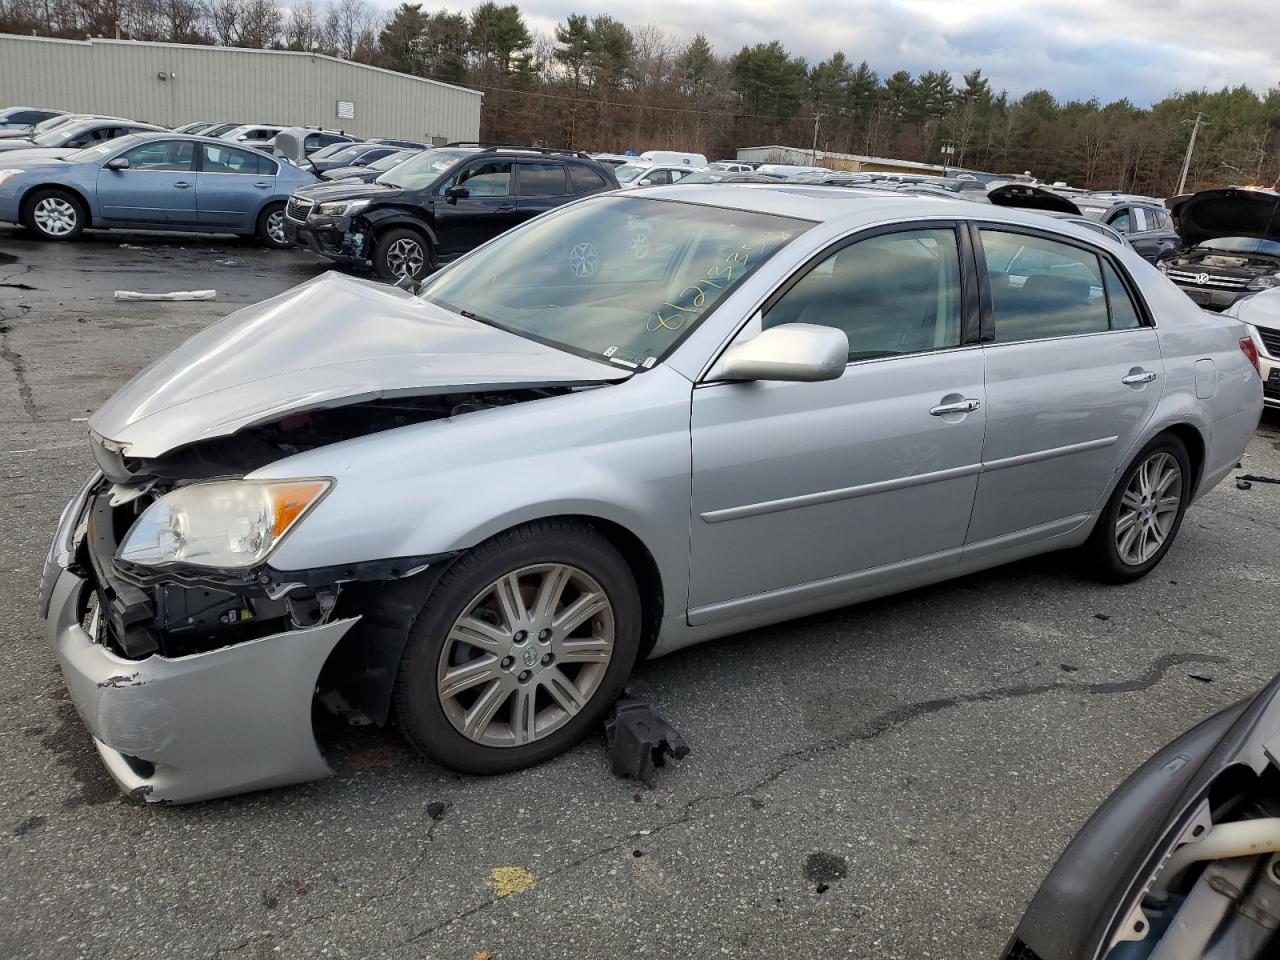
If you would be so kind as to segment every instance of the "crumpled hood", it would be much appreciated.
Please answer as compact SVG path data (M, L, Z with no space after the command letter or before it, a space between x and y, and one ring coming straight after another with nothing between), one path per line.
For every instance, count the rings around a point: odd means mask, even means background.
M448 312L397 288L330 272L263 302L238 311L202 331L134 377L89 419L89 428L105 440L124 445L127 457L152 458L197 441L225 435L297 412L386 397L467 392L474 390L599 383L627 379L629 373Z
M347 183L328 181L321 182L304 186L295 191L296 195L319 203L338 200L370 198L377 200L399 195L403 190L376 183Z
M1178 222L1178 232L1188 247L1221 237L1255 237L1280 241L1280 195L1269 191L1227 188L1202 191L1196 194L1171 199L1167 203Z

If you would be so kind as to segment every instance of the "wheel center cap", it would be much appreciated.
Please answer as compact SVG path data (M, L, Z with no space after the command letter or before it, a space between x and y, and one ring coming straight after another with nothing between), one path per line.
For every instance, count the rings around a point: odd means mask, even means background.
M522 657L524 665L528 668L535 668L539 663L539 655L533 644L529 644L523 652Z

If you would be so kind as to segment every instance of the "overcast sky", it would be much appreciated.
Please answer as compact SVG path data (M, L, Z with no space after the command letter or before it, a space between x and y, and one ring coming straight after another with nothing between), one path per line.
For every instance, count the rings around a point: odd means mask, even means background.
M633 27L650 22L683 39L702 31L720 54L731 54L746 45L778 39L813 65L840 48L855 64L864 58L883 77L897 70L948 69L955 77L977 66L994 86L1017 95L1043 86L1062 99L1128 99L1145 106L1175 89L1190 90L1246 83L1260 92L1280 83L1280 2L1273 0L945 0L661 0L621 4L604 0L516 0L531 27L548 34L568 13L610 13ZM449 7L468 10L476 3L456 0ZM393 7L399 0L377 0Z

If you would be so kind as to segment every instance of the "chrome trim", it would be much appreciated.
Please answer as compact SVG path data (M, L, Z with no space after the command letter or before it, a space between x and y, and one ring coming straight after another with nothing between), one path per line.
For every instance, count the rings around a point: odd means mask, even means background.
M1247 288L1252 281L1253 277L1238 277L1214 274L1204 271L1196 271L1173 268L1166 268L1165 274L1168 278L1185 286L1237 290ZM1196 280L1202 273L1209 279L1202 283Z
M843 488L703 512L699 518L708 523L717 523L854 498L994 471L1107 447L1117 442L1118 435L975 464Z

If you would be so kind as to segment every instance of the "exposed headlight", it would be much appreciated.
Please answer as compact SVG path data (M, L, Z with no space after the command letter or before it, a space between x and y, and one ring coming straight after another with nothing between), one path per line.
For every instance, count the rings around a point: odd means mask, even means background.
M262 562L285 535L329 490L334 482L325 478L275 481L218 481L194 484L177 489L151 505L132 528L117 553L118 559L147 566L177 562L215 568L242 568Z
M24 171L20 169L0 169L0 184L2 184L9 179L10 179L23 173Z
M352 215L366 208L370 203L370 199L359 199L350 201L338 201L320 204L315 208L315 212L323 216L339 217Z
M1248 289L1253 290L1261 290L1268 289L1280 286L1280 274L1274 274L1270 276L1261 276L1254 279L1248 284Z

